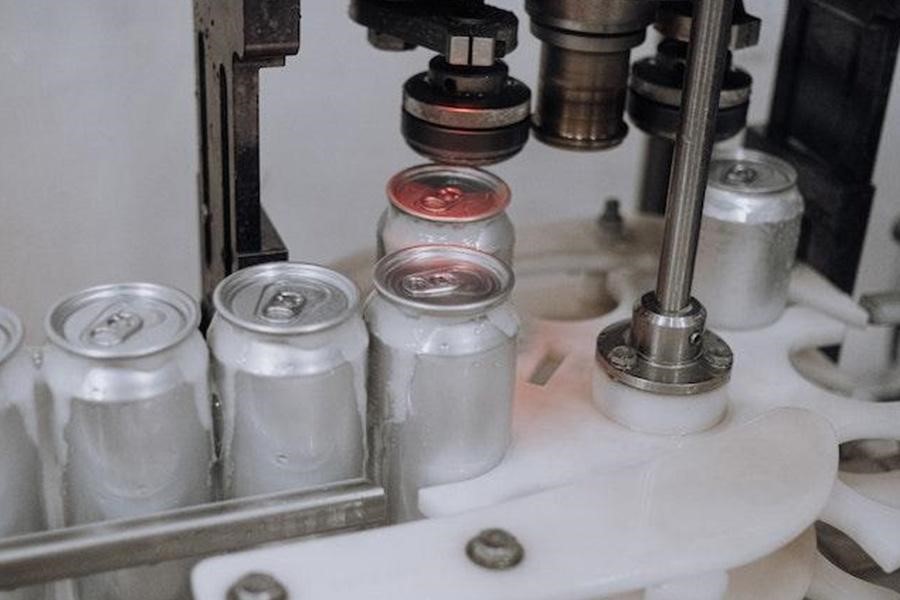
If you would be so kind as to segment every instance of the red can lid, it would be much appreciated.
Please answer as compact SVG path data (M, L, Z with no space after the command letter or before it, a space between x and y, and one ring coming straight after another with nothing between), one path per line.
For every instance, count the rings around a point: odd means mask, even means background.
M503 212L510 203L511 195L509 187L498 177L483 170L470 167L429 164L409 168L392 177L387 186L387 196L394 207L410 215L430 221L445 222L469 222L487 219Z

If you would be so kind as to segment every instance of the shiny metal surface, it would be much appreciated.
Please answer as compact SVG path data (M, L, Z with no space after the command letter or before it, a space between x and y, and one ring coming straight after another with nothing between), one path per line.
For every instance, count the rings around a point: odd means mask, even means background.
M350 318L358 311L359 292L354 283L336 271L315 264L292 262L273 262L244 269L230 276L219 284L214 293L216 313L239 328L263 334L280 335L293 335L316 332L332 327Z
M719 96L726 60L727 30L734 0L697 0L684 80L685 88L668 192L665 226L655 293L648 293L636 304L631 322L624 321L607 327L598 336L596 358L599 365L612 380L640 390L663 395L695 395L715 390L728 382L733 358L729 347L719 337L705 329L705 310L690 294L710 156L714 139ZM622 347L635 349L637 360L623 360Z
M424 313L460 316L483 312L507 300L515 283L512 269L500 260L482 252L458 246L429 245L409 248L388 255L379 261L375 268L374 285L379 294L385 299L401 307Z
M797 174L794 168L788 163L774 156L757 151L740 148L741 149L717 151L713 156L710 163L708 181L708 206L716 214L720 214L724 211L745 211L745 215L735 220L762 220L777 219L780 215L795 216L803 207L796 194L782 202L769 202L765 194L772 194L796 188ZM731 196L715 195L711 191L732 192Z
M542 46L536 106L533 122L535 135L548 144L572 149L591 150L608 148L619 144L629 130L622 118L625 106L630 52L596 53L577 51L545 43Z
M789 164L765 154L741 149L717 152L713 157L700 237L695 278L695 294L708 310L710 325L730 329L748 329L761 327L776 321L785 309L791 270L795 261L803 210L803 200L796 186L796 174Z
M685 396L701 394L718 389L729 381L733 358L730 348L722 339L712 332L704 330L696 344L701 348L696 359L677 365L662 365L638 353L636 361L624 367L615 360L615 349L630 344L632 322L626 320L612 325L602 331L598 337L596 358L599 365L611 379L638 390L669 396Z
M23 328L16 315L0 306L0 538L37 532L47 527L43 513L42 468L39 454L37 414L34 391L34 370L29 356L23 347ZM40 587L21 589L9 594L9 600L36 600L44 598L44 588ZM0 597L8 598L0 592Z
M366 355L369 340L360 313L357 288L349 279L331 269L300 263L269 263L237 272L222 282L214 295L219 312L214 316L207 337L213 358L213 375L219 402L219 436L221 451L223 493L226 499L302 488L362 477L365 457Z
M529 137L531 92L525 84L509 76L508 66L500 59L481 66L453 64L439 54L430 61L428 70L410 77L403 86L403 109L401 115L401 131L408 144L417 152L438 163L475 166L490 164L509 158L521 150Z
M663 137L652 135L648 135L646 142L643 161L643 170L640 182L640 190L639 195L641 212L651 214L664 214L674 147L672 141Z
M430 104L407 94L403 97L403 109L408 113L417 118L442 127L468 129L491 129L512 126L530 117L530 96L525 102L512 106L503 106L496 108L485 108L475 111L464 106L454 106Z
M654 26L663 36L684 41L689 41L692 25L692 17L689 4L681 2L661 2ZM758 44L761 30L761 20L747 13L744 8L743 0L736 0L730 25L728 47L735 50L754 46Z
M480 221L470 222L445 222L428 220L412 216L389 205L379 219L377 235L377 257L380 258L403 249L421 245L447 245L468 247L494 256L508 264L512 264L515 244L515 229L509 217L504 213Z
M629 130L623 119L629 68L630 49L644 41L646 28L654 18L656 2L645 0L615 0L600 2L581 0L527 0L526 9L530 16L532 33L543 42L542 47L536 109L532 118L535 135L549 145L572 150L600 150L619 145Z
M662 313L657 304L653 293L649 292L641 298L634 309L630 337L631 344L640 356L659 366L666 367L679 365L698 360L702 349L701 344L706 316L706 310L693 298L690 304L682 313L675 315Z
M249 548L255 545L305 536L339 532L381 525L385 518L384 491L364 481L352 481L319 488L203 505L150 516L75 527L0 541L0 590L160 561L189 558Z
M376 268L376 292L370 298L364 311L371 337L369 391L369 434L373 448L370 474L387 489L390 519L394 522L419 518L417 494L420 487L471 478L489 470L501 460L510 441L518 320L507 298L512 284L511 272L497 259L471 250L435 246L410 249L383 258Z
M394 207L410 215L437 222L466 222L483 220L500 214L508 207L512 195L507 184L494 174L476 168L446 165L425 164L406 169L389 179L386 190L388 199Z
M211 406L207 379L208 357L206 346L197 328L200 310L188 296L168 288L138 284L94 288L76 294L58 304L47 319L49 343L44 352L43 373L53 401L50 422L53 462L51 468L55 496L48 505L61 507L57 519L67 526L138 516L210 501L213 496L212 476L213 454ZM143 598L149 591L160 600L180 598L187 588L188 564L172 564L138 568L81 579L76 584L80 598Z
M526 0L526 10L534 21L544 23L551 27L586 34L617 34L629 32L644 28L653 21L657 7L657 1L639 0L605 0L601 2L594 0Z
M196 331L200 318L198 307L192 298L180 290L150 283L124 283L93 287L64 298L51 309L45 324L46 333L51 343L76 355L100 359L118 359L143 357L174 347Z
M377 258L403 249L420 245L452 245L468 247L496 256L508 264L512 263L515 240L513 224L505 212L511 197L509 188L501 179L487 172L472 168L438 165L424 165L408 169L394 176L387 185L387 193L390 204L380 218L377 233Z
M667 202L666 223L657 282L656 294L663 312L675 313L686 307L689 302L710 157L713 145L719 92L725 67L729 26L734 0L696 0L689 48L682 109L682 118L677 135Z

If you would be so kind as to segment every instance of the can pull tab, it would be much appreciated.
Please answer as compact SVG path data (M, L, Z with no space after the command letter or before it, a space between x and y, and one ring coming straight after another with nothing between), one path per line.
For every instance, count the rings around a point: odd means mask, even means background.
M741 184L746 185L755 181L759 175L758 171L753 167L745 163L737 162L730 167L724 174L724 179L726 183L733 184Z
M119 345L141 329L144 323L140 316L124 307L104 317L90 329L88 336L91 342L96 345L106 347Z
M454 295L459 296L479 296L484 293L485 283L479 274L462 269L448 268L443 268L409 274L403 277L400 283L404 292L414 298L424 298Z
M427 195L419 201L421 208L429 212L436 213L442 213L448 211L461 201L464 195L463 191L457 187L453 186L444 186L432 194Z
M306 297L301 293L296 291L283 289L277 291L269 296L268 300L262 304L260 312L261 316L267 320L281 322L293 320L299 316L303 309L307 301Z

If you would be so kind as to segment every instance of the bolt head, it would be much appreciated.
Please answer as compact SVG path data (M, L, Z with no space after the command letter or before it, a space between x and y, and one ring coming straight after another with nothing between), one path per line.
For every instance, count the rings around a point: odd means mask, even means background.
M230 588L227 596L228 600L287 600L288 596L287 590L272 576L264 573L248 573L242 577Z
M628 371L632 369L636 366L638 358L636 350L628 346L621 345L613 348L608 354L607 359L610 365L619 370Z
M476 564L487 569L502 570L513 568L521 562L524 557L524 548L513 535L502 529L486 529L470 540L466 547L466 552L469 558Z
M708 345L704 348L704 357L707 363L713 368L719 370L727 370L731 368L733 364L733 354L730 348L723 342L719 341Z

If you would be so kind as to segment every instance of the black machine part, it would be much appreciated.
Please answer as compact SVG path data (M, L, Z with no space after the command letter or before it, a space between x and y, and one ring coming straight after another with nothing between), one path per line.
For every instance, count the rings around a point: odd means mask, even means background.
M684 82L686 43L674 40L664 40L659 44L656 56L641 59L633 64L628 99L628 112L633 124L646 133L673 141L680 119L680 105ZM752 77L745 71L733 66L730 51L727 56L727 64L719 97L719 110L716 123L716 140L721 141L733 137L745 127L752 85Z
M806 204L799 255L843 290L853 292L875 188L871 183L900 41L900 3L893 0L790 0L783 36L769 124L748 130L746 146L774 154L790 162L798 171L798 184Z
M422 46L444 55L451 64L489 66L516 48L518 20L514 13L485 4L483 0L351 0L349 11L350 18L368 29L370 42L379 49L404 50Z
M287 56L299 52L300 0L194 0L198 117L200 148L200 222L203 307L203 326L207 325L212 313L211 295L218 282L238 269L258 263L287 259L287 249L262 207L260 201L259 141L259 70L264 67L283 66Z
M518 20L514 13L487 5L481 0L352 0L349 13L352 19L368 29L368 39L377 49L402 50L422 46L440 53L430 62L428 71L413 76L404 84L401 131L410 148L432 160L452 164L482 166L508 159L520 151L528 139L531 92L523 83L509 76L507 66L499 59L516 48Z
M482 165L494 163L511 157L520 151L528 139L531 94L529 88L517 80L508 76L508 68L501 60L488 67L478 67L451 65L442 55L431 59L429 71L415 75L404 84L403 95L402 132L408 144L416 151L434 160L451 164Z

